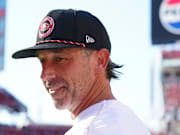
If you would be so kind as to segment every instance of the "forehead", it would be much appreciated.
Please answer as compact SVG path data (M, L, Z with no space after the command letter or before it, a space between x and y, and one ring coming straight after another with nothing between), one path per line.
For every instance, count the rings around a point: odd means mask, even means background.
M38 57L41 56L53 54L63 54L70 55L75 54L82 51L82 49L80 48L64 48L62 49L53 49L43 50L39 50L37 51L37 55Z

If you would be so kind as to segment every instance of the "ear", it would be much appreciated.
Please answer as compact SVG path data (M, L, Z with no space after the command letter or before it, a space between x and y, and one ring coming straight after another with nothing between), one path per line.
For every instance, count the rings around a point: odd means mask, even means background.
M108 66L109 59L109 55L110 55L108 50L104 48L102 49L100 49L97 53L97 70L99 71L106 70L107 64Z

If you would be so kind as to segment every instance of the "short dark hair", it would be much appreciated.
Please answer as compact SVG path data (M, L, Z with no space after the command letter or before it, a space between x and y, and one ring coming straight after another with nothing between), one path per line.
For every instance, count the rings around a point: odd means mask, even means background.
M119 65L111 61L111 60L110 58L107 66L106 69L107 78L110 80L113 79L118 79L120 74L122 73L118 71L117 72L116 68L122 68L123 66L124 65Z

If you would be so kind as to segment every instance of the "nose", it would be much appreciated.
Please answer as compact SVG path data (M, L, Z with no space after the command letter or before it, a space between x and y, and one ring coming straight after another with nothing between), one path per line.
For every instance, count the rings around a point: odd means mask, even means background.
M55 78L56 78L56 74L54 72L51 68L47 68L43 67L41 74L41 76L40 76L43 82L51 80Z
M48 89L54 85L54 81L53 81L56 76L55 74L50 73L48 74L42 74L41 77L44 85L46 89ZM48 91L49 93L49 90Z
M44 82L47 81L51 80L57 77L56 76L56 75L51 73L49 74L41 74L41 78Z

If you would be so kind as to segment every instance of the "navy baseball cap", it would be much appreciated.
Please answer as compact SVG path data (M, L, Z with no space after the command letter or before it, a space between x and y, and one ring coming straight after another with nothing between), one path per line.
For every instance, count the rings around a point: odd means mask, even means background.
M11 56L14 58L20 58L35 57L37 56L36 51L39 50L53 49L68 48L73 48L77 47L95 49L95 50L99 50L102 48L106 48L110 53L111 51L111 45L108 34L105 28L98 18L86 11L69 9L68 10L62 9L56 9L58 10L53 10L48 13L42 21L39 27L36 43L33 47L31 47L17 51Z

